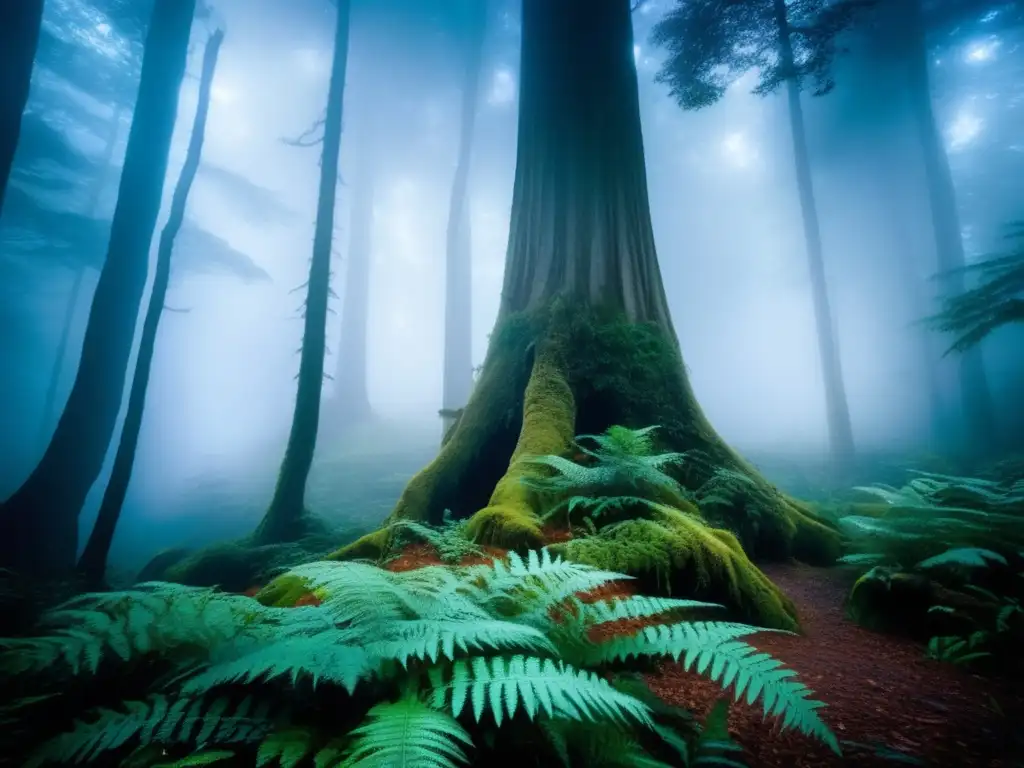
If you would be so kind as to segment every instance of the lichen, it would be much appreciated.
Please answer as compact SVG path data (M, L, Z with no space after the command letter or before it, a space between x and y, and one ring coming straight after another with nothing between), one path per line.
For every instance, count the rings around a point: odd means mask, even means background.
M678 592L694 598L723 603L744 620L766 627L794 630L798 627L795 607L747 557L735 536L730 532L709 527L702 519L662 505L651 519L630 520L605 528L599 534L551 546L552 550L564 554L567 558L605 569L626 573L663 592Z

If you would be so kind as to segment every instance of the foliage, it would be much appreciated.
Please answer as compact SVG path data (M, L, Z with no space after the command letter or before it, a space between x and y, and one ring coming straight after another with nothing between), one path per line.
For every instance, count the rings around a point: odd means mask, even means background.
M955 336L955 340L947 352L963 352L979 343L996 329L1011 323L1024 321L1024 221L1012 225L1008 237L1013 243L1008 252L1001 255L993 255L962 270L963 275L977 275L979 284L961 293L946 297L943 302L941 311L925 321L935 329Z
M914 471L914 477L902 489L886 485L857 488L885 502L885 508L880 516L848 515L839 517L838 526L849 538L850 553L841 560L854 565L889 563L929 567L957 561L963 566L981 559L1003 561L1024 549L1024 479L1007 479L993 480Z
M3 670L25 695L10 712L6 753L16 757L27 742L44 743L18 765L76 764L131 752L125 764L154 765L143 760L157 746L163 766L213 764L230 752L249 764L294 766L309 758L318 766L454 766L467 762L469 750L535 749L568 765L662 765L681 749L712 756L729 749L718 742L700 745L685 713L657 702L647 688L626 674L636 658L676 658L751 702L760 698L765 712L780 717L781 725L819 738L838 752L837 740L820 719L809 690L772 659L739 639L759 629L729 622L688 620L687 613L706 604L680 599L630 597L587 602L579 595L628 577L536 553L464 569L436 566L395 574L361 562L318 562L296 567L278 579L312 593L319 604L284 608L241 596L163 583L144 584L131 591L80 596L44 617L45 635L4 641ZM54 737L63 724L56 710L78 700L67 696L78 680L97 681L87 689L98 708ZM141 688L141 694L121 700L111 682L120 680ZM301 602L292 587L267 590L280 602ZM594 634L642 616L647 626ZM594 755L594 744L613 745Z
M467 532L467 520L452 520L450 511L446 511L441 526L432 526L410 520L394 520L385 527L396 533L406 533L425 541L434 547L442 561L449 564L457 564L466 557L483 555L484 551L472 541ZM389 537L389 557L396 557L404 537L400 535Z
M757 71L761 77L753 92L758 95L772 94L783 82L795 79L799 84L811 82L815 96L826 94L835 86L830 70L838 51L837 38L873 0L840 0L836 2L800 0L783 5L788 21L788 35L795 63L789 70L780 54L781 33L775 0L678 0L675 7L653 27L651 43L667 48L668 55L656 79L669 86L671 95L685 109L700 109L716 103L732 83L749 71Z

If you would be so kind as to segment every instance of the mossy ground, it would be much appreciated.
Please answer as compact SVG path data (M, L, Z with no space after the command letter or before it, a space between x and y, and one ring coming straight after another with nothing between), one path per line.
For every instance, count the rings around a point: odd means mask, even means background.
M558 300L543 312L508 317L497 326L477 388L435 460L411 480L388 520L412 519L438 525L447 508L458 518L470 518L469 531L479 543L524 550L545 543L540 522L544 501L521 481L525 474L547 471L523 460L542 454L572 455L575 434L601 432L615 424L637 429L656 423L664 450L690 452L701 459L685 463L672 473L693 496L705 521L666 508L660 520L638 521L636 532L652 550L653 567L637 568L635 547L615 547L607 541L567 545L566 554L614 563L617 570L661 573L663 584L681 593L718 596L750 620L773 626L796 626L793 607L747 558L784 559L792 556L814 564L830 564L840 552L838 533L806 506L780 493L718 437L703 415L690 389L675 341L657 325L628 323L619 315ZM389 536L383 528L333 553L332 558L379 557L388 549Z

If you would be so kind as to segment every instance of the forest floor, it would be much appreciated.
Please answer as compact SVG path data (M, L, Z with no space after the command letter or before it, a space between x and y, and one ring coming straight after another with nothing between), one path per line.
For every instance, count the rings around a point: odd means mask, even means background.
M773 720L764 721L759 703L753 707L742 701L730 707L729 726L731 736L745 748L744 759L751 768L825 768L831 766L888 766L908 764L955 768L1007 768L1024 764L1010 757L1015 719L1010 712L1021 713L1024 693L949 665L926 659L920 643L863 629L844 617L843 603L850 586L850 575L842 570L779 564L764 566L763 571L796 603L805 635L766 634L754 637L750 643L793 668L821 701L828 703L822 715L840 740L845 756L841 759L826 748L794 732L779 733ZM669 663L647 681L666 702L685 707L702 717L722 694L720 687ZM877 753L880 746L888 757Z
M764 721L760 702L751 707L744 701L731 704L729 719L730 735L745 749L741 760L750 768L830 768L834 766L888 767L911 764L941 768L1008 768L1024 765L1019 745L1013 746L1015 727L1024 708L1024 692L1007 684L973 675L955 666L926 659L920 643L863 629L845 617L843 605L852 583L849 571L792 564L763 565L764 571L796 604L805 634L799 635L767 633L750 638L749 643L785 662L814 692L814 697L828 704L822 716L839 738L845 756L839 757L819 743L794 732L779 732L775 719ZM668 703L686 708L702 719L724 694L719 686L670 662L648 677L651 689ZM398 572L441 562L429 545L411 545L386 567ZM487 554L500 557L500 549ZM487 562L484 556L471 562Z

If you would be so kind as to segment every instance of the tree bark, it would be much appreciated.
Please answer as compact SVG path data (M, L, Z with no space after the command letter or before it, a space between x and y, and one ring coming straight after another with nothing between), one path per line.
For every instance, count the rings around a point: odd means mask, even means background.
M440 524L445 510L468 520L467 533L479 543L520 550L544 545L543 502L524 481L545 473L532 459L541 453L572 457L576 433L596 434L615 424L633 428L660 425L662 448L691 453L678 478L688 489L712 489L722 470L748 490L724 512L751 551L766 557L797 556L824 562L835 556L839 539L808 511L773 488L714 432L697 403L685 372L662 284L649 213L629 0L523 0L518 154L502 305L481 374L464 411L434 461L410 481L385 526L333 554L336 559L379 556L391 546L388 523L401 518ZM723 569L715 580L740 603L749 589L766 597L748 614L773 626L795 626L791 607L749 561L736 537L672 511L694 547L690 554L715 548Z
M0 9L0 211L2 211L6 188L10 177L20 133L22 117L29 96L31 79L40 32L44 0L17 0L3 3Z
M911 105L924 162L938 269L942 275L941 289L946 295L958 295L966 289L963 269L966 264L956 193L948 158L936 121L932 103L926 39L920 0L903 0L907 3L908 19L908 77ZM998 433L987 375L980 344L960 354L958 362L959 391L966 435L975 450L981 453L989 452L998 445Z
M84 267L76 268L62 324L62 329L47 390L44 401L43 416L40 427L40 444L44 443L51 427L52 417L71 334L82 288L88 269ZM104 152L100 174L96 179L85 212L90 217L96 216L111 166L119 132L122 109L121 105L115 105L113 113L113 119Z
M334 376L335 388L331 410L335 428L341 428L369 418L371 412L367 384L368 363L367 356L370 279L372 257L376 177L379 173L375 131L367 130L360 148L352 194L349 243L346 258L346 275L341 317L341 332Z
M146 42L140 84L105 262L93 298L78 371L66 405L44 455L27 480L0 509L0 566L39 575L57 575L71 571L76 563L78 517L89 490L101 470L120 409L137 318L147 278L150 247L159 210L181 83L183 78L195 0L156 0Z
M470 3L471 19L466 54L466 68L463 88L458 156L451 194L446 239L445 335L442 411L450 413L464 407L469 398L473 383L472 348L472 255L470 213L467 202L467 192L482 66L487 17L487 2ZM446 434L451 424L447 419L443 429Z
M78 571L91 588L100 587L104 582L109 552L130 482L141 428L158 331L169 283L174 241L183 223L188 197L200 163L209 108L211 88L219 52L224 35L223 30L216 30L206 44L201 74L197 106L184 164L172 198L169 216L160 237L154 280L143 326L125 419L111 475L93 529L78 563Z
M855 454L852 428L825 273L820 229L807 146L806 133L800 95L800 84L794 75L796 71L785 0L775 0L775 19L778 30L780 55L783 71L789 73L786 86L796 173L810 274L820 360L825 394L828 430L832 463L838 479L849 473Z
M330 292L330 269L342 128L343 104L348 54L351 0L338 0L332 67L324 129L317 215L305 306L304 329L296 401L289 438L272 501L252 539L258 544L277 543L301 538L305 532L305 487L312 464L318 431L326 347L326 325Z

